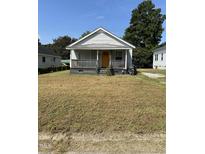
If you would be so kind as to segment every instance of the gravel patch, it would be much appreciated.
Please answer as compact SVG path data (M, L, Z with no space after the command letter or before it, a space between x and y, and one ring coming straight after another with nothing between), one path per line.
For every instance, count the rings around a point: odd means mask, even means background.
M85 133L74 133L67 135L58 133L58 134L39 133L39 154L54 154L58 153L75 154L116 154L114 153L122 154L126 153L155 154L161 154L165 153L165 141L166 137L164 133L154 134L145 134L141 135L127 132L128 133L103 133L99 134Z

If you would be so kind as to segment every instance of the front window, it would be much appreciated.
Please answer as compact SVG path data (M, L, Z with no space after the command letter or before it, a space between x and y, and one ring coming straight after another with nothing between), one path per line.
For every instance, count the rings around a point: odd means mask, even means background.
M53 56L53 62L57 61L56 60L55 56L54 58Z
M116 60L122 60L122 51L116 51Z
M155 54L155 61L158 61L158 54Z

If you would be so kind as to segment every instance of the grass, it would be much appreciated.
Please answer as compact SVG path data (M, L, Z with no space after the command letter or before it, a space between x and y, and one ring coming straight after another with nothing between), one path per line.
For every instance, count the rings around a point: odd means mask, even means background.
M121 132L131 132L140 134L159 133L165 133L165 85L161 84L154 79L150 79L140 74L136 76L124 75L108 76L86 75L70 75L68 71L61 71L63 72L58 72L41 75L39 75L39 132L62 133L76 133L80 132L84 133Z
M146 73L159 74L164 75L164 77L160 77L155 79L152 79L154 81L158 83L159 84L165 84L166 82L166 70L154 69L138 69L139 74L141 75L142 73ZM149 78L145 76L144 75L144 79L149 79L151 78Z

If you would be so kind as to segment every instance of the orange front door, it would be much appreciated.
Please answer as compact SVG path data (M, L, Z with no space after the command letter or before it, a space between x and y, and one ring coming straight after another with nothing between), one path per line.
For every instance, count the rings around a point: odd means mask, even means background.
M103 51L102 58L102 67L105 68L109 67L109 52L105 51L104 53Z

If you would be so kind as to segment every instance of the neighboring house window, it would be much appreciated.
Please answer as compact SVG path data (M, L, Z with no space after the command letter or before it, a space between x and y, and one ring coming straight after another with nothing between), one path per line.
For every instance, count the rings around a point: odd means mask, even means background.
M161 55L161 61L163 61L163 52Z
M158 61L158 54L155 54L155 61Z
M56 57L53 57L53 62L57 61L56 60Z
M46 60L46 58L44 57L42 57L42 62L45 62Z
M122 51L116 51L116 60L122 60Z

